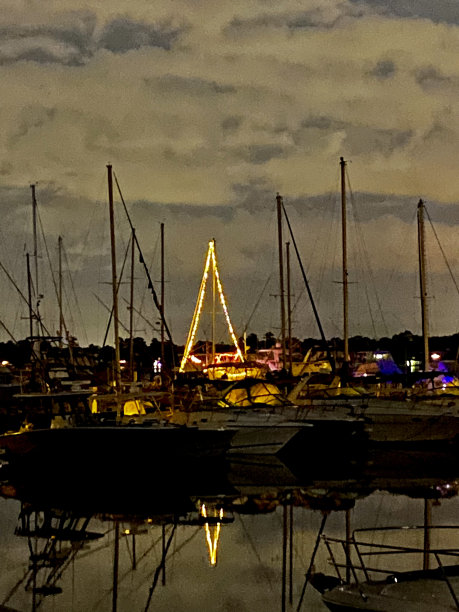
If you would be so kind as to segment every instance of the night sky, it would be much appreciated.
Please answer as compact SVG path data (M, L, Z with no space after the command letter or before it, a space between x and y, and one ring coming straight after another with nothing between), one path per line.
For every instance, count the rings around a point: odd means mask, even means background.
M111 304L106 165L112 163L155 283L159 283L159 223L165 223L166 255L166 314L175 342L184 343L198 293L208 241L216 238L220 271L236 333L280 331L277 276L276 193L282 194L327 337L341 334L339 157L348 160L349 273L351 308L350 333L380 337L408 330L421 333L416 243L416 209L419 198L425 200L431 334L451 334L458 331L459 225L459 112L459 4L454 0L344 0L196 2L136 0L98 4L75 0L2 0L0 16L0 215L0 260L23 293L27 294L26 253L33 254L30 183L36 183L40 217L39 274L40 311L50 332L57 330L57 303L49 270L57 271L57 236L64 237L65 318L71 333L83 344L102 343L108 314L97 298ZM28 335L27 307L4 273L0 272L3 302L0 319L16 339ZM318 335L292 249L293 334L301 338ZM140 265L136 270L136 308L147 320L136 316L136 334L151 340L157 319ZM130 232L116 193L118 265L120 269ZM122 296L120 317L127 326L128 313ZM126 270L121 293L128 293ZM208 336L205 320L199 337Z

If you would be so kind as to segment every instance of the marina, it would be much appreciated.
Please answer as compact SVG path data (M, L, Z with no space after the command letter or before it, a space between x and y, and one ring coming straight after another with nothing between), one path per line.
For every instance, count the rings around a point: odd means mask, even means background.
M11 533L5 532L5 568L0 581L0 605L3 610L41 609L110 610L142 610L209 610L211 587L222 581L223 610L314 610L383 612L396 609L458 610L456 546L451 543L431 546L431 531L445 532L447 524L432 524L432 514L454 506L459 488L459 388L457 351L430 351L425 264L424 205L419 201L417 220L421 299L422 338L414 362L396 363L389 350L350 351L345 213L346 209L346 162L340 157L342 221L343 339L330 343L326 338L281 195L276 195L281 336L262 348L249 351L245 337L236 336L223 286L214 239L209 242L202 279L186 343L181 347L174 345L164 309L163 276L159 298L147 267L143 267L160 325L160 353L142 365L135 359L133 325L133 287L135 254L144 265L144 255L111 165L107 165L110 228L112 305L106 332L113 331L113 349L90 353L64 338L64 317L57 337L47 336L38 301L33 308L30 262L27 258L29 323L28 358L23 367L4 361L0 412L0 515L7 526L18 520ZM292 350L289 249L284 265L283 223L288 227L321 338L304 352ZM119 291L114 213L114 181L130 225L131 285L129 341L121 354ZM401 534L423 532L423 544L374 542L378 526L387 534L394 504L410 507L416 503L424 509L424 527L398 525ZM422 555L422 567L390 564L387 571L364 559L376 549L381 554ZM111 584L99 574L99 585L88 572L93 554L99 565L112 567ZM216 304L220 306L230 345L217 346ZM211 340L199 341L200 326L211 301ZM258 567L245 568L237 548L241 542L249 546ZM376 504L379 525L368 524L369 515L359 510ZM188 597L198 579L205 597ZM227 564L222 542L231 531ZM265 580L270 590L269 604L260 589ZM13 565L8 559L13 549L22 555ZM81 590L74 576L94 584ZM9 540L16 537L28 543L28 550ZM142 561L149 568L137 586ZM32 191L34 220L37 207L34 185ZM366 525L371 539L361 539ZM179 578L170 569L180 565Z
M5 0L0 17L0 219L0 612L459 612L459 196L456 163L459 138L459 6L449 0L335 0L222 2L89 3L82 0L51 2Z

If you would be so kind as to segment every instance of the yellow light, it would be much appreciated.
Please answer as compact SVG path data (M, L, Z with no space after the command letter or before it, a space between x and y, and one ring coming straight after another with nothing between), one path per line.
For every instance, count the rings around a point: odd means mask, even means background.
M211 262L213 275L216 281L219 296L222 307L231 338L236 349L237 354L240 360L243 361L243 355L238 345L236 337L231 323L227 306L218 269L215 248L215 241L213 240L208 243L208 250L204 270L197 301L192 321L180 367L179 372L184 372L186 363L190 357L190 354L195 341L196 334L199 323L204 300L206 291L206 286Z
M204 525L205 530L206 538L209 554L209 561L211 566L215 567L217 563L217 555L219 539L221 527L221 522L218 522L215 527L212 536L210 526L208 522L205 522ZM201 515L205 518L207 518L207 511L204 503L201 507ZM223 518L223 508L220 508L218 516L221 521Z

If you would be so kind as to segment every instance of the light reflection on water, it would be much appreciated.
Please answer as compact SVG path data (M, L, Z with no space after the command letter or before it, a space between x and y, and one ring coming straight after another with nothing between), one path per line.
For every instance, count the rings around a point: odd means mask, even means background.
M118 517L119 551L117 611L144 611L149 598L149 593L157 571L157 586L151 596L149 610L174 612L233 611L282 611L283 526L284 509L280 506L265 514L243 514L235 511L225 514L229 522L204 525L199 518L200 501L196 500L196 511L186 525L178 524L171 538L165 565L165 576L157 570L164 546L173 530L169 520L164 530L159 516L151 517L151 522L130 520L126 517ZM101 516L92 516L86 530L102 536L84 544L65 541L54 546L68 556L60 567L46 567L37 572L37 586L55 571L55 579L49 582L63 589L61 593L44 597L36 593L34 602L32 583L20 582L26 575L30 579L30 556L45 551L51 540L16 535L21 504L18 500L0 498L0 603L21 611L37 609L47 611L109 611L114 609L113 588L116 523ZM375 492L356 501L351 513L352 526L356 528L389 525L422 524L424 513L424 499L383 492ZM322 518L322 511L296 506L293 510L293 606L288 605L288 580L285 610L295 610ZM453 497L432 505L433 523L453 524L458 520L458 499ZM345 511L330 512L325 531L329 535L344 536ZM302 610L326 611L319 594L309 584ZM320 546L315 562L318 571L327 571L327 552ZM209 537L216 549L216 565L212 566L209 556ZM209 505L207 512L210 517L213 511ZM74 528L80 530L81 520ZM43 525L43 514L38 523Z

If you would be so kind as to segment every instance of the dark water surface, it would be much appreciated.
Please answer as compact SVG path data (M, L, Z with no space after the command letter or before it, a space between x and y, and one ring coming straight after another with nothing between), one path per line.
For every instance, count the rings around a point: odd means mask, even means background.
M72 508L66 495L64 510L58 507L59 490L48 505L46 497L29 503L6 497L0 498L0 603L16 610L73 611L167 611L171 612L234 611L264 612L296 609L325 509L327 517L324 533L333 536L344 536L346 511L329 508L351 508L349 514L353 528L393 525L423 524L426 494L440 499L432 503L432 523L451 524L458 522L459 501L455 495L455 483L442 480L413 479L394 490L356 491L356 482L317 483L307 489L250 484L231 495L203 498L186 495L182 500L176 492L156 488L154 473L144 472L141 481L144 490L135 492L136 500L144 498L151 502L151 514L143 507L139 514L112 516L109 506L93 516L86 511L92 504L81 488ZM326 611L319 593L308 584L301 610ZM325 547L320 545L314 564L317 571L330 572ZM108 502L134 494L120 487ZM163 551L168 545L164 573L160 567ZM2 488L5 495L16 492L7 484ZM290 563L289 536L292 532L292 551ZM93 488L90 495L98 496Z
M254 432L263 443L219 448L220 443L228 445L225 430L188 429L184 440L182 430L115 428L59 430L8 438L17 445L17 456L0 469L0 605L16 611L109 612L240 612L326 611L320 595L310 583L299 606L308 569L318 542L313 572L332 573L327 549L318 537L321 526L328 537L344 537L347 529L423 524L425 520L442 525L458 523L459 448L456 442L370 444L358 434L352 419L347 429L340 423L323 428L295 428L293 433L279 426ZM271 437L287 433L292 442L272 452ZM459 530L448 536L455 543Z

